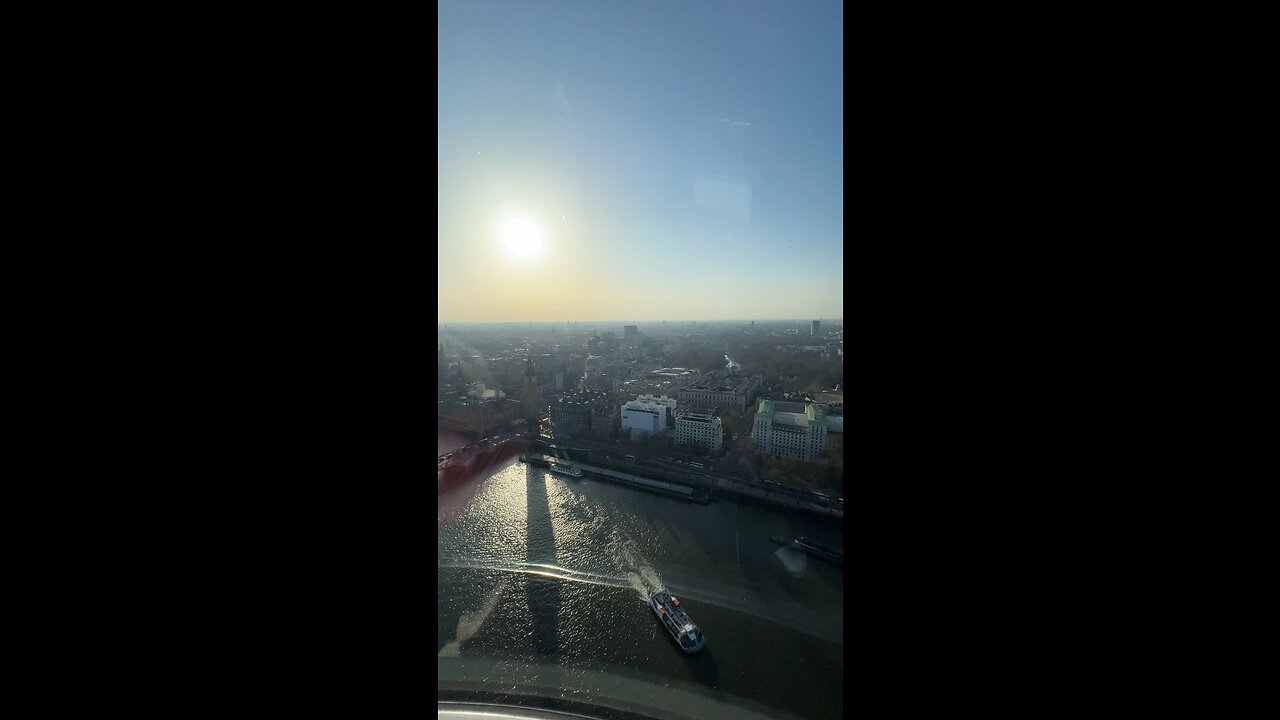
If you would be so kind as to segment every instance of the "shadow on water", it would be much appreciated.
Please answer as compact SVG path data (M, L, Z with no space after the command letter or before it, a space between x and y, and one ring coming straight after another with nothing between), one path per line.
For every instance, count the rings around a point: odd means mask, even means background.
M829 587L839 590L843 593L843 574L844 570L842 565L837 565L829 563L825 561L819 561L819 567L814 574L819 580Z
M687 670L697 683L714 692L719 693L719 678L717 665L715 661L713 649L709 645L695 655L681 655Z
M560 654L559 621L562 589L560 582L530 574L524 575L527 604L532 623L534 652L539 655L553 657L558 664ZM546 487L546 474L528 463L525 467L527 492L527 562L531 564L544 564L557 565L557 555Z

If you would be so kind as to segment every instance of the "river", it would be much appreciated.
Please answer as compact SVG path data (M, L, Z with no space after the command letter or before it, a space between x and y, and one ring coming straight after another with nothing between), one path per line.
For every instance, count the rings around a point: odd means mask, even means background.
M804 514L721 499L708 505L691 504L590 478L568 478L512 460L438 498L438 671L441 678L468 674L467 660L504 662L509 677L536 677L542 668L558 673L555 683L576 699L589 698L602 677L670 689L670 695L696 696L733 706L774 717L835 718L843 715L843 569L773 543L771 535L804 535L828 546L843 547L843 525ZM709 642L697 656L683 656L647 607L647 595L664 586L679 597ZM512 680L492 678L495 688Z

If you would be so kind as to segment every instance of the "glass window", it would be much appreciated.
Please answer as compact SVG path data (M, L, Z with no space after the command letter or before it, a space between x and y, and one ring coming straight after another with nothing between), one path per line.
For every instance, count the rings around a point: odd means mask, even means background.
M541 0L442 0L438 5L438 342L439 346L438 689L441 697L479 701L515 697L649 709L654 716L843 718L843 566L773 540L804 536L836 549L843 546L843 520L777 500L788 485L843 493L843 478L794 458L820 455L821 435L745 417L757 408L732 392L629 385L667 367L693 370L679 386L737 387L741 377L761 377L746 399L754 404L786 392L828 390L843 383L843 359L803 349L813 321L840 338L843 300L843 4L832 0L798 3L721 0L662 4ZM636 416L619 408L647 392L679 398L681 407L723 415L721 423L668 419L664 432L630 434ZM664 587L676 595L706 644L690 656L667 634L649 602ZM705 503L701 478L713 472L735 478ZM685 462L666 462L679 443ZM570 469L551 473L548 455Z

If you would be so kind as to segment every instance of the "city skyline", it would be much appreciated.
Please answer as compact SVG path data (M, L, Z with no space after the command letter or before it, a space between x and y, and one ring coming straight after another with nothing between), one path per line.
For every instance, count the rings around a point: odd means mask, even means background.
M491 320L451 320L438 322L438 326L455 325L519 325L523 324L563 326L567 323L582 324L659 324L665 322L669 324L702 323L749 323L753 322L766 323L808 323L814 320L843 324L843 318L839 316L805 316L807 317L755 318L694 318L682 320L675 320L668 318L640 319L636 318L621 319L611 318L596 319L520 320L503 319Z

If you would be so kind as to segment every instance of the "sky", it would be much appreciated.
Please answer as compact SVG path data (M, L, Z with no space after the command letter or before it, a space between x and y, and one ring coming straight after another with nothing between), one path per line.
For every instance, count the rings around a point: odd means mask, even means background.
M442 0L438 6L438 322L654 321L843 317L843 16L841 3L822 0L557 1Z

